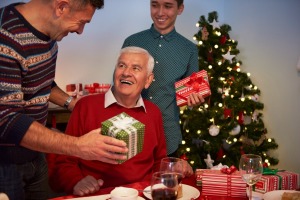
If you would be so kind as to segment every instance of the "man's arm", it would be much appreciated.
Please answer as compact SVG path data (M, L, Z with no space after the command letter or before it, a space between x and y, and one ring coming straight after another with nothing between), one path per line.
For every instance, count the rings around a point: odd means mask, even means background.
M48 129L38 122L34 121L30 126L20 143L21 146L34 150L47 153L66 154L64 155L76 156L88 160L97 160L108 163L117 164L116 160L120 159L125 160L127 156L118 154L115 153L126 153L128 150L124 141L121 141L109 136L104 136L100 134L100 129L95 129L84 135L80 137L75 137L64 134Z
M56 85L53 87L52 87L50 95L50 102L51 102L62 107L64 107L65 102L67 101L70 96L59 87ZM72 111L76 103L79 99L80 98L73 97L68 106L68 110Z

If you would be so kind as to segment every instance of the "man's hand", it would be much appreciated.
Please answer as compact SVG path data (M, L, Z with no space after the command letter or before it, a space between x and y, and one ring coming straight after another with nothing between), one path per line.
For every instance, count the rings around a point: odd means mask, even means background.
M194 174L194 172L192 168L188 162L184 160L182 160L183 162L183 173L184 177L189 177Z
M128 152L128 147L127 149L126 144L124 141L113 138L113 137L101 135L100 130L100 128L92 131L80 137L77 141L77 145L78 149L76 153L77 156L83 159L88 160L96 160L104 162L113 164L117 164L117 160L125 160L126 158L127 157L123 154Z
M202 95L195 93L193 93L188 97L187 104L190 108L191 107L197 106L204 102L205 100L202 96Z
M73 190L73 194L75 195L82 196L91 194L95 193L100 190L100 188L103 184L103 180L101 179L97 180L93 177L88 175L89 176L87 176L81 180L74 186Z

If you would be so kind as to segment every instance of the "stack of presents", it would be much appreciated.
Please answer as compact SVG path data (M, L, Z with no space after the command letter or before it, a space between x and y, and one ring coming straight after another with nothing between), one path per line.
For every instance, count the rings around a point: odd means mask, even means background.
M230 168L202 169L197 169L195 174L196 176L196 182L197 186L202 186L202 194L205 195L221 196L238 197L246 197L246 192L247 186L245 182L244 182L240 173L235 167L231 166ZM281 170L281 171L264 169L264 173L261 178L253 187L253 191L258 193L263 194L270 191L277 190L294 190L298 188L300 179L299 174L293 172ZM268 172L272 171L272 173Z
M85 84L83 88L82 82L77 84L70 84L66 85L66 92L71 96L78 96L76 95L82 96L91 94L104 93L108 91L111 86L111 84L101 84L99 83Z

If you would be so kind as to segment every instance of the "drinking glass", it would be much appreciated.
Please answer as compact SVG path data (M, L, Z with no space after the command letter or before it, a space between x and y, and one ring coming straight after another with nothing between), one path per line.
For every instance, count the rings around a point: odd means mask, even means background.
M184 178L184 174L183 172L184 166L183 168L184 162L180 158L172 157L166 157L161 160L160 167L160 171L166 171L171 172L177 175L178 177L178 181L180 184L183 178Z
M180 158L172 157L166 157L162 159L160 165L160 171L164 171L172 173L177 177L179 186L178 189L178 198L181 198L183 194L182 193L182 183L181 185L182 180L184 177L184 166L183 168L184 162Z
M161 171L153 173L151 181L151 195L153 200L176 200L177 198L178 181L176 176L175 174L168 172Z
M249 200L252 200L252 186L256 184L260 179L262 175L263 169L262 159L259 155L249 154L245 154L241 156L239 165L239 169L242 175L243 180L246 182L249 187Z

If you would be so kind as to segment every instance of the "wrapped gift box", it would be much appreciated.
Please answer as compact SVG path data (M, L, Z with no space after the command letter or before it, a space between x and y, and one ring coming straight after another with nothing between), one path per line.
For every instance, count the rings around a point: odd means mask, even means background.
M194 93L198 93L202 95L203 97L204 98L211 95L211 92L209 84L207 72L205 70L201 70L200 72L194 73L190 76L175 83L176 97L176 101L178 106L183 106L187 104L187 98L190 94Z
M212 170L210 169L197 169L195 170L196 182L197 187L198 186L202 186L202 176L204 172L209 172Z
M106 93L109 89L111 86L111 84L103 84L97 83L93 83L91 84L87 84L84 86L84 90L89 94L104 93Z
M234 197L246 197L246 184L243 180L241 175L239 171L236 171L230 174L223 173L221 170L216 170L204 169L202 170L196 170L196 178L197 184L198 186L200 182L202 186L202 194L205 195L223 196Z
M260 193L264 193L275 190L294 190L298 188L299 186L299 174L293 172L287 171L280 171L273 175L263 175L260 181L257 182L254 187L253 190Z
M133 157L137 154L141 152L143 148L144 138L145 125L137 120L133 118L124 112L107 120L103 122L102 121L101 130L103 135L106 135L125 141L128 147L127 160ZM121 163L125 161L124 160L120 160L117 162Z
M82 93L83 90L82 85L83 84L80 83L76 84L70 84L66 85L66 93L70 95L71 96L76 96L78 94Z

